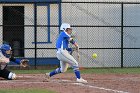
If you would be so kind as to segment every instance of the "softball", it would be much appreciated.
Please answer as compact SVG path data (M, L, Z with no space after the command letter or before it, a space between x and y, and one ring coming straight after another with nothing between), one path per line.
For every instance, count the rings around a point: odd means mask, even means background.
M97 54L95 53L93 53L92 58L97 58Z

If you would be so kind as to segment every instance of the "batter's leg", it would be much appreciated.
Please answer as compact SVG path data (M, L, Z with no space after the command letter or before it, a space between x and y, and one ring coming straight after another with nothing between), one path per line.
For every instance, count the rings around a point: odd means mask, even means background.
M51 72L49 74L50 77L57 74L61 73L66 72L69 65L68 64L68 63L61 61L60 62L60 68L58 68Z
M76 79L77 77L77 82L80 82L87 83L87 81L81 78L80 72L79 69L78 63L74 58L73 56L68 53L69 52L65 50L61 50L59 53L59 57L58 55L59 60L63 60L63 62L66 62L71 65L75 73Z

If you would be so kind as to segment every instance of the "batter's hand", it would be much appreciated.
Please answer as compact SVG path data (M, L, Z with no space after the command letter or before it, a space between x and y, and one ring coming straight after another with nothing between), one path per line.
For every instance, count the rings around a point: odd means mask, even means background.
M22 59L20 62L20 66L25 67L29 66L28 65L29 60L27 59Z
M76 46L76 51L79 52L79 46Z
M77 47L72 47L72 53L74 51L78 52L79 51L79 47L75 46Z

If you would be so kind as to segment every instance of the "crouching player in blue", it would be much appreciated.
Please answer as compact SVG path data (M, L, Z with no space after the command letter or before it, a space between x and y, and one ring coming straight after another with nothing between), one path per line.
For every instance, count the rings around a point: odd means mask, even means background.
M74 58L68 51L69 47L68 49L68 44L71 43L75 46L78 51L79 49L78 44L72 39L74 38L71 38L72 29L71 28L69 24L65 23L63 23L60 28L61 31L62 29L62 31L59 36L56 42L57 53L57 57L60 61L60 68L58 68L55 70L49 73L46 73L46 76L48 79L54 75L65 72L67 71L68 65L72 65L70 66L72 67L74 72L75 72L76 77L76 81L79 82L83 83L87 83L88 82L81 77L78 65L78 63Z
M25 59L19 60L20 59L15 59L12 55L12 50L10 45L6 44L2 44L0 47L0 77L4 78L8 80L12 80L16 79L16 74L12 72L7 69L6 68L9 62L12 61L24 67L28 66L28 64L27 64L29 60Z

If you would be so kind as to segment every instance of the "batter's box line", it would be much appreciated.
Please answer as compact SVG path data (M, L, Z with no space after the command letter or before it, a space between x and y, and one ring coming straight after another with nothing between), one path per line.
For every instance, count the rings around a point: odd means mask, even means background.
M130 93L128 92L122 91L111 89L102 87L94 86L82 83L72 83L75 85L79 85L85 87L93 88L103 90L107 91L111 91L115 93Z
M130 93L128 92L117 90L107 88L101 87L90 85L87 83L79 83L75 81L67 80L51 80L51 82L60 83L67 83L75 85L78 85L84 87L92 88L102 90L115 92L113 93Z
M113 93L128 93L130 92L121 91L107 88L95 86L89 85L87 82L86 84L82 83L76 83L75 81L67 80L52 80L47 83L52 83L50 82L54 83L54 82L59 84L62 83L67 83L75 85L78 85L84 87L92 88L102 90L115 92ZM27 84L32 83L30 84L37 83L44 83L46 82L38 81L34 81L36 82L30 81L19 80L15 81L17 80L9 81L5 80L7 81L0 81L2 83L13 83L17 82ZM23 83L23 81L24 81L24 82Z

